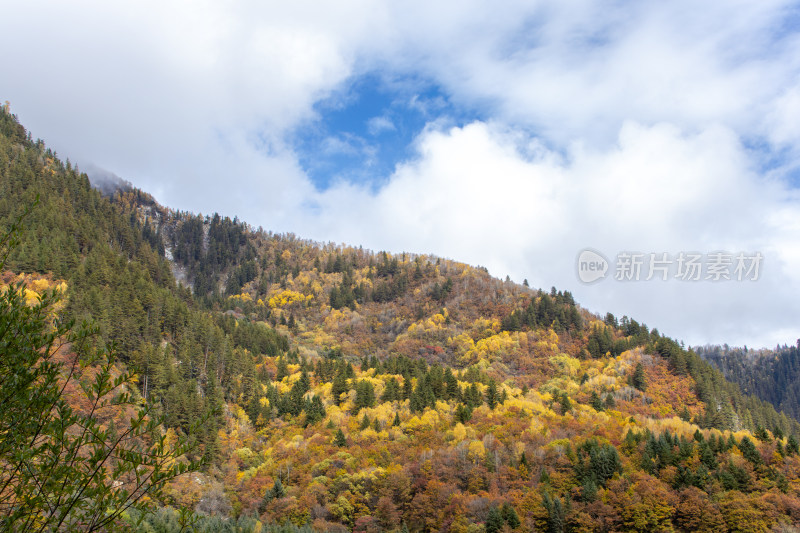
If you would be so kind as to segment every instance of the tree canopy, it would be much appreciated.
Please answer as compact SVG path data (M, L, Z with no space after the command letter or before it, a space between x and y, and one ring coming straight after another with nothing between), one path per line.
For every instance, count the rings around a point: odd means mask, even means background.
M178 460L189 449L185 441L170 443L160 431L160 421L150 416L147 408L140 405L129 373L117 370L111 353L93 348L91 341L93 329L85 324L75 328L73 321L61 321L54 309L61 295L58 289L45 290L30 305L26 300L26 287L20 282L0 292L0 455L0 531L114 531L122 515L131 509L144 510L158 500L165 483L180 474L198 467L200 463ZM18 220L0 240L0 272L4 266L10 250L17 245L20 225Z

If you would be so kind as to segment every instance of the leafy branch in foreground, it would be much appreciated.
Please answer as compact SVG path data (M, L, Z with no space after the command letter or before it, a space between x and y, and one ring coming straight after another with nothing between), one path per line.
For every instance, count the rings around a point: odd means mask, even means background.
M170 444L160 430L160 422L130 394L134 375L116 370L112 354L93 348L91 340L95 331L85 323L77 327L54 316L54 306L61 296L57 290L46 290L33 305L26 305L24 284L18 283L0 290L0 531L107 531L119 529L121 516L131 509L146 511L160 498L165 484L180 474L199 468L200 462L179 459L191 449L184 438ZM0 271L4 268L9 249L16 245L21 222L17 220L6 235L0 236Z

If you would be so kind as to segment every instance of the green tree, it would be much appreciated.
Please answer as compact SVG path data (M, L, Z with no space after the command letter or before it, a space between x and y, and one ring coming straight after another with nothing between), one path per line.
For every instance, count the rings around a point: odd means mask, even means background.
M349 391L349 388L346 375L340 372L341 373L337 373L332 383L331 394L335 404L338 405L341 403L341 395Z
M278 357L277 366L277 371L275 381L282 381L285 377L289 375L289 370L288 365L284 357Z
M184 440L171 449L160 434L160 422L127 391L133 389L131 374L117 371L111 354L92 348L93 330L87 324L75 329L73 323L53 316L59 293L47 290L34 305L26 306L23 285L17 284L0 293L0 453L0 531L113 531L121 529L120 519L127 510L147 511L154 501L158 501L166 483L179 474L200 467L199 463L174 460L189 450ZM16 245L20 224L19 219L7 234L0 238L0 272L4 268L10 250ZM69 403L64 393L68 386L77 392L76 408ZM61 362L62 347L69 347L69 355Z
M341 429L338 429L334 439L333 444L338 447L343 447L347 446L347 441L345 436Z
M472 415L472 409L469 405L460 404L456 409L455 415L455 419L464 424L465 424L471 419Z
M547 513L547 528L548 533L564 533L566 522L566 511L561 499L558 496L552 497L546 491L543 495L543 505Z
M612 394L608 393L605 398L604 403L604 407L607 408L611 408L615 407L616 403Z
M367 380L361 380L355 385L356 395L354 409L354 414L357 414L362 408L373 407L376 399L374 388L371 382Z
M741 451L743 456L754 465L758 465L762 463L762 458L760 454L752 441L748 436L743 437L738 446Z
M787 441L786 451L788 455L792 455L800 453L800 445L794 435L790 435Z
M273 487L271 491L272 497L276 499L283 498L285 495L285 491L282 484L280 478L276 477Z
M566 414L568 412L572 409L572 404L566 392L564 392L559 398L559 403L561 407L562 414Z
M496 382L492 378L489 382L486 393L486 402L490 409L494 409L498 402L498 394Z
M593 391L590 398L590 404L596 411L600 411L604 410L604 405L596 391Z
M506 501L502 506L501 510L501 514L505 523L509 525L513 530L521 526L521 522L517 513L513 507Z
M504 525L504 521L501 513L499 507L492 507L489 512L487 519L485 523L485 529L486 533L500 533Z
M519 463L520 467L524 467L526 470L530 471L530 466L525 452L523 451L521 455Z
M640 361L636 366L633 374L631 378L631 385L642 392L646 391L647 385L643 366Z
M389 402L401 399L401 394L399 385L396 378L392 376L387 382L383 393L381 397L381 402Z

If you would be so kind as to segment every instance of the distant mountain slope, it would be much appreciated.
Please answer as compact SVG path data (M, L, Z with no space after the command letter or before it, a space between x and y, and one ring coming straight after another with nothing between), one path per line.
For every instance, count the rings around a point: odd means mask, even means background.
M797 419L800 419L800 344L795 346L785 346L774 349L751 350L726 346L707 346L696 348L697 353L720 370L727 379L740 385L743 391L771 403L778 409Z

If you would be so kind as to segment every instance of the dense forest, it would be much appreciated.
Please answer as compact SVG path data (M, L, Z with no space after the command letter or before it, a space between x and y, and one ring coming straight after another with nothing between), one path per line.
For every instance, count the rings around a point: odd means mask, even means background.
M696 348L697 353L721 371L726 379L738 384L744 392L769 402L782 411L796 419L800 419L800 343L792 346L786 345L772 349L749 350L747 347L737 348L726 346L706 346Z
M240 220L172 211L139 189L123 188L107 198L91 187L87 176L28 134L11 113L0 111L0 230L5 230L30 205L19 246L11 250L2 283L23 282L33 299L45 286L64 288L63 317L94 321L97 346L113 346L119 367L136 374L135 398L163 416L163 432L187 437L196 444L188 454L204 463L201 471L179 477L167 487L168 502L149 514L124 516L139 531L179 531L188 512L199 531L768 531L800 525L800 429L790 370L798 350L792 346L781 357L757 359L765 378L754 378L748 366L715 368L710 350L691 350L630 317L596 316L580 307L568 290L538 289L492 278L485 269L427 255L377 252L256 230ZM750 372L753 382L735 379Z

